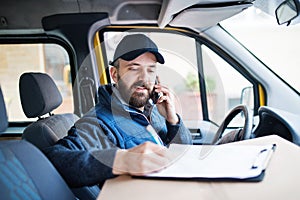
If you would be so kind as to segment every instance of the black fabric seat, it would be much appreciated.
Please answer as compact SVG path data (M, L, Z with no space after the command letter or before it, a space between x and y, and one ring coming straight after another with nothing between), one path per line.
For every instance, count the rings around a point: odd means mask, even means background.
M29 125L24 131L22 137L23 139L28 141L33 144L41 150L54 144L60 139L67 135L68 130L74 125L75 121L79 119L78 116L72 113L58 114L52 114L53 110L57 108L62 102L62 97L56 85L50 76L44 73L39 73L29 72L21 75L19 82L20 95L22 107L25 114L28 118L38 118L38 120ZM100 191L99 186L93 186L91 187L71 188L74 194L80 199L88 200L92 199L96 199ZM47 113L49 116L44 117Z
M31 144L23 140L9 140L5 141L0 141L0 176L1 200L28 199L35 199L50 200L54 199L69 200L76 199L76 198L63 179L45 156L35 147ZM0 89L0 132L5 131L8 126L8 118L4 100L1 88Z
M44 73L25 73L21 75L19 83L20 97L23 110L25 114L29 118L38 118L38 120L27 127L24 131L22 137L36 146L40 149L51 146L61 138L67 135L68 131L79 118L74 113L57 114L53 115L52 111L62 104L62 97L56 85L50 76ZM42 117L47 114L50 116Z
M0 178L1 200L28 199L54 200L52 199L68 200L77 199L74 195L63 179L54 167L41 151L28 142L23 140L8 140L6 141L0 141Z
M0 133L1 133L7 129L8 125L8 118L6 109L3 95L1 87L0 88Z

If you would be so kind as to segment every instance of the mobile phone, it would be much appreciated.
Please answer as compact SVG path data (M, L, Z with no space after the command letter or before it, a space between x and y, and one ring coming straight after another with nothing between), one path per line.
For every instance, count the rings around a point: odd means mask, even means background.
M155 92L155 88L154 87L151 93L150 98L151 98L153 103L156 104L158 100L162 95L162 94L160 91L159 93ZM155 84L155 85L158 84L158 81L156 77Z

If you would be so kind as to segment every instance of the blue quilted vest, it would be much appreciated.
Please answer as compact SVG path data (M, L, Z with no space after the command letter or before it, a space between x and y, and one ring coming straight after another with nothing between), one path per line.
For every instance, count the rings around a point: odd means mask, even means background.
M153 134L153 131L150 131L149 126L152 126L153 128L160 137L159 139L166 137L167 132L166 121L159 113L156 106L147 106L144 113L139 110L123 104L121 102L113 92L113 85L105 85L107 86L100 87L98 92L99 96L99 103L95 107L96 114L99 122L100 126L111 141L119 147L123 149L131 148L147 141L151 141L155 143L158 143L156 138L154 137L158 135ZM149 113L148 119L145 114L145 113Z

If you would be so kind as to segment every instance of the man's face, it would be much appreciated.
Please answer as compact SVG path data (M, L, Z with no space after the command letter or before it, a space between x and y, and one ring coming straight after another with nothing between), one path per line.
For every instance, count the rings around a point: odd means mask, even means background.
M120 93L122 97L128 104L137 108L142 108L146 104L150 97L150 94L153 88L155 82L156 74L156 58L151 52L146 52L133 60L129 61L124 60L119 58L119 69L112 68L111 74L113 79L116 83Z

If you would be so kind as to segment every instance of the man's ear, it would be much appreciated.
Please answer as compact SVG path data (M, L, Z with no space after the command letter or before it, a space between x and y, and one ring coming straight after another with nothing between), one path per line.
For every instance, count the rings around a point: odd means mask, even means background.
M113 66L113 67L110 68L110 74L114 82L117 83L118 81L118 71L117 73L118 69L117 68Z

